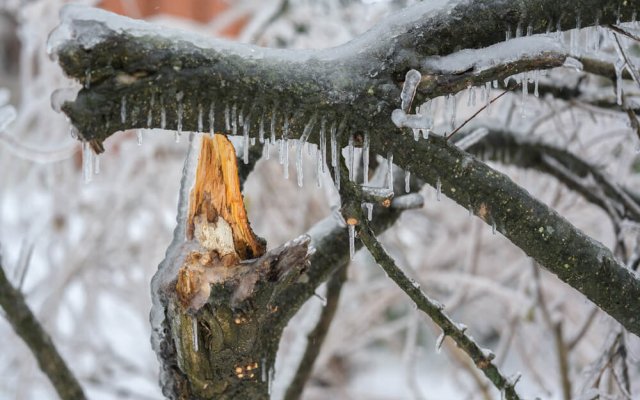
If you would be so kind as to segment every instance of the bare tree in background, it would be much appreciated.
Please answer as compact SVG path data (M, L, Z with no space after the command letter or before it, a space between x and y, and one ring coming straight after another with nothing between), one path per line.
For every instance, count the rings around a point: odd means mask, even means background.
M640 283L636 275L639 198L634 190L637 146L639 131L636 97L640 80L635 59L638 35L634 21L637 2L595 1L529 1L515 4L505 1L458 1L414 4L341 47L317 51L271 50L172 32L91 9L67 8L61 25L50 37L50 46L66 74L84 86L77 94L58 90L53 99L70 119L83 146L83 170L88 181L98 164L93 153L101 153L115 131L151 129L171 129L178 141L184 132L193 132L183 172L177 230L153 283L152 340L161 365L163 393L171 398L269 398L275 371L290 378L277 389L286 398L299 398L317 363L316 379L340 386L330 371L340 368L340 354L364 339L347 336L341 350L328 330L332 320L341 321L338 304L355 248L362 243L387 275L362 278L362 293L342 300L343 306L372 303L388 295L377 285L388 277L437 325L435 348L445 347L469 378L472 398L492 398L489 382L508 398L521 398L520 391L545 397L632 398L637 390L637 336L640 331ZM236 251L240 259L222 269L207 260L194 267L192 255L206 247L199 231L193 196L209 133L238 134L239 182L249 185L255 161L275 157L289 174L289 150L298 186L315 173L325 190L331 173L340 199L338 212L311 226L306 235L268 251ZM316 322L308 333L299 368L276 367L276 353L285 358L286 325L326 280L326 294ZM415 371L422 324L409 307L398 321L389 320L387 339L403 331L408 390L416 399L424 396ZM263 203L287 211L266 221L307 218L303 207L285 191ZM377 237L398 220L413 227L382 245ZM426 195L428 205L447 198L458 204L440 213L420 211ZM512 367L514 347L526 366L522 380ZM498 232L515 245L492 255L492 243L500 241ZM461 235L472 239L464 258L456 241ZM532 180L520 174L523 169L552 177ZM265 25L256 24L251 37L257 39ZM333 357L323 360L320 350L323 343ZM447 297L442 306L425 293ZM595 217L575 217L587 208ZM435 195L427 195L425 183L435 188ZM495 354L479 345L495 346ZM449 314L472 327L454 322ZM611 231L601 228L606 219Z

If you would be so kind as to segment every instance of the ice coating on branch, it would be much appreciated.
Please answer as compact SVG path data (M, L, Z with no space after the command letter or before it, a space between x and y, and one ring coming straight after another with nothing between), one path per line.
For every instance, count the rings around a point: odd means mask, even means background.
M496 66L521 60L534 59L538 58L542 55L551 53L564 54L565 50L561 43L554 39L548 37L535 35L530 37L521 37L480 49L466 49L444 56L432 56L425 59L422 65L424 69L432 73L459 74L470 70L480 72Z
M455 143L461 150L466 150L481 140L489 134L489 129L482 127L472 131L472 132L456 142Z
M424 129L428 129L431 124L431 119L428 115L412 114L407 114L404 110L400 109L395 109L392 113L391 117L394 124L399 128Z
M563 65L565 67L572 68L579 72L583 70L583 64L578 60L572 57L567 57Z
M181 263L176 261L181 255L186 242L186 225L188 210L188 201L195 177L194 171L197 164L200 144L199 136L192 136L188 152L186 157L181 180L177 214L176 220L177 224L173 235L173 239L166 252L164 260L160 264L156 273L153 277L151 283L152 308L150 315L150 320L152 329L151 342L154 350L158 356L158 360L162 363L165 359L160 356L163 351L161 344L167 332L164 325L166 311L165 306L162 302L162 292L174 281ZM161 370L161 381L170 380L170 372L163 366Z
M57 89L51 94L51 103L52 109L58 113L62 112L62 107L65 102L70 102L75 100L78 92L78 90L73 88L63 88ZM4 103L0 101L0 106Z
M401 94L401 109L406 112L410 110L416 91L421 80L421 73L414 69L410 69L406 74Z

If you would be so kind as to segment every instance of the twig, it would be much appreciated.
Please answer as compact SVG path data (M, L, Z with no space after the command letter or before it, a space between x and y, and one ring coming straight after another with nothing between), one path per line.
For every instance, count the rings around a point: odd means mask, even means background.
M406 276L397 266L375 237L366 219L359 215L358 236L377 262L394 282L413 300L418 308L425 313L443 330L443 334L452 338L457 344L462 349L469 355L475 364L496 387L505 394L507 399L520 399L515 390L515 383L504 377L497 367L492 362L493 354L481 348L470 336L465 333L466 329L457 325L444 312L442 306L422 292L418 285Z
M513 89L514 88L508 89L507 89L503 92L494 98L488 103L483 106L470 117L466 120L463 123L453 130L451 134L446 137L447 141L451 139L451 137L455 134L469 122L473 119L489 106L507 93L511 92Z
M13 287L0 264L0 305L5 310L7 319L16 333L28 346L37 360L41 370L45 373L55 388L60 398L64 400L74 400L85 399L85 396L77 380L58 352L50 337L44 330L26 303L22 293Z
M640 42L640 37L616 25L608 25L608 28L612 30L613 31L628 37L632 39Z
M299 399L310 376L313 370L314 363L318 356L336 312L342 287L347 278L347 266L343 266L340 270L336 271L328 281L327 285L326 304L323 308L318 322L315 327L307 336L307 346L304 354L300 362L298 369L285 394L284 400L294 400Z

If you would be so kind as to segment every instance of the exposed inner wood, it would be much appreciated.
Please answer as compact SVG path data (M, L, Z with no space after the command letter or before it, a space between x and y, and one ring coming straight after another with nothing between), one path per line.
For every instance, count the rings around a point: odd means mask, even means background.
M207 137L203 138L197 167L194 186L190 195L187 225L187 239L197 241L200 246L187 254L177 276L176 291L183 306L197 310L207 302L212 284L234 279L239 261L261 257L265 252L264 242L253 233L248 220L240 187L235 150L232 144L225 136L216 134L213 138Z
M206 223L215 224L215 233L219 236L225 236L230 233L233 239L234 249L240 260L244 260L258 257L265 253L264 243L253 233L248 220L241 191L235 150L232 144L225 136L216 134L213 138L203 137L202 144L196 174L195 184L191 194L189 209L187 234L189 239L197 238L204 247L217 251L222 257L230 252L225 247L225 238L208 234L212 230L198 229Z

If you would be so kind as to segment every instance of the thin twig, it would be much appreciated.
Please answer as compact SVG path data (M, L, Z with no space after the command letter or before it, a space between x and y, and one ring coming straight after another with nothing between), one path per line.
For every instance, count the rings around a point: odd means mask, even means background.
M40 324L26 303L23 294L13 287L9 280L0 264L0 304L6 313L6 317L16 333L28 346L37 360L41 370L45 373L53 385L62 400L74 400L85 399L85 396L76 378L70 370L58 352L51 339Z
M511 92L513 89L514 88L508 89L507 89L503 92L494 98L488 103L483 106L478 110L470 117L455 129L453 130L451 134L446 137L447 141L451 139L451 137L455 134L469 122L473 119L484 110L493 103L499 99L507 93Z
M462 350L466 352L475 364L496 387L505 394L507 399L521 399L515 390L515 383L506 378L492 362L493 354L481 348L470 336L465 333L466 329L453 322L443 311L443 306L425 295L417 284L407 277L395 263L375 237L366 219L359 215L358 236L377 262L394 282L413 300L418 308L426 314L443 330L443 334L452 338Z
M608 28L618 33L640 42L640 37L616 25L608 25Z
M334 273L327 283L326 304L323 308L318 322L315 327L307 336L307 346L295 375L288 388L283 400L294 400L299 399L310 376L313 370L314 363L318 356L336 312L342 287L347 278L347 265Z

